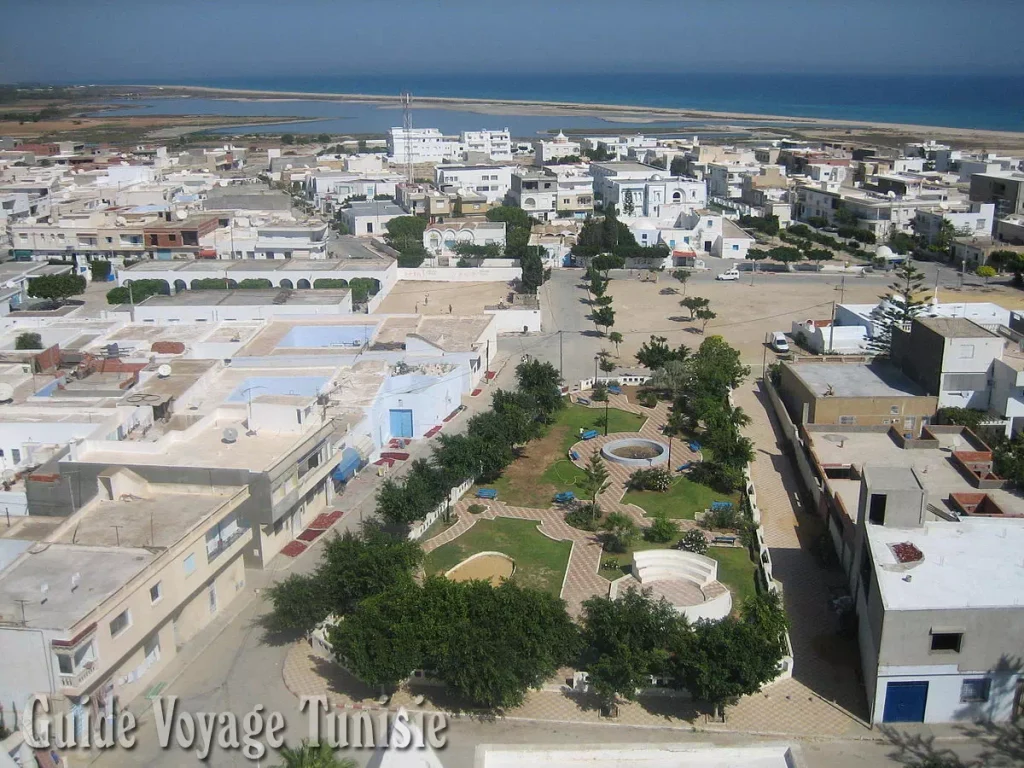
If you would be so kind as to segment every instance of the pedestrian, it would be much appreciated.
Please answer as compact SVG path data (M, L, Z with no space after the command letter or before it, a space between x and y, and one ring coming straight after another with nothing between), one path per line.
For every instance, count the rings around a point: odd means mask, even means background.
M429 304L429 295L425 295L424 300L424 304L427 305Z
M449 306L449 314L452 314L453 309L451 303Z
M418 303L416 303L414 309L414 313L417 314L418 314Z

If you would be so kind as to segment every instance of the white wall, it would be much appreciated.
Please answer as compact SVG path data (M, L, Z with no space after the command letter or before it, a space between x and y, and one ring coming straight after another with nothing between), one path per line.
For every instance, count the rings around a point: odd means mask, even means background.
M398 268L398 280L458 282L481 282L494 281L507 282L521 277L521 270L517 268Z
M340 304L303 305L277 305L273 304L251 305L166 306L158 304L148 308L145 304L135 306L135 322L150 322L161 324L231 321L250 321L281 317L308 316L334 316L352 314L351 293L348 293Z
M0 629L0 646L3 650L3 662L4 672L0 677L0 698L5 708L5 721L9 728L12 724L10 709L12 703L17 704L19 713L28 696L35 692L52 694L56 689L56 661L50 648L51 633L43 630L6 626Z
M897 667L880 669L874 697L874 722L879 723L883 720L887 682L898 682L927 681L929 685L924 718L924 723L939 723L979 719L983 718L995 721L1007 721L1011 716L1017 675L1012 673L979 672L971 674L962 674L955 665L915 668ZM966 679L976 679L987 676L991 680L989 701L984 703L960 703L962 681Z

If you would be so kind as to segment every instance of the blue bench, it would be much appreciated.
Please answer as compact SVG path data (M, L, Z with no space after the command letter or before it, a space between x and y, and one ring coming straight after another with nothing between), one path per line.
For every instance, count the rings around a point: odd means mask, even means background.
M554 497L555 502L561 504L565 504L571 502L575 500L575 496L574 492L570 491L556 493Z
M712 539L712 545L717 545L734 546L738 538L734 536L717 536Z
M693 441L688 444L689 449L693 452L698 452L702 449L700 443L696 441Z
M570 451L569 454L570 459L574 461L578 461L580 459L580 455L575 451Z
M684 463L677 467L677 472L683 472L689 470L693 466L693 462L684 462Z
M607 390L610 394L621 395L623 390L617 385L608 385Z
M586 405L590 405L591 403L590 399L583 397L577 397L576 402L578 403L576 404Z
M497 489L479 489L476 494L476 497L482 499L496 499L498 493Z
M583 440L590 440L595 438L599 436L598 430L592 429L583 432L580 436Z
M714 511L730 510L733 506L732 502L726 501L716 501L711 503L711 510Z

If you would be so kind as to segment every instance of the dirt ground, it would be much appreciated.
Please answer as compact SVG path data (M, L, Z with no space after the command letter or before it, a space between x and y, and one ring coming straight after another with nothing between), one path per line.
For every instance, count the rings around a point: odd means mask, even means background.
M508 578L512 575L514 568L513 562L506 557L495 555L480 555L459 564L453 570L450 577L453 581L487 580L494 586L498 586L503 580Z
M460 315L481 314L485 305L494 305L506 298L510 290L504 282L483 282L449 283L433 281L403 281L399 282L383 302L377 312L382 314L393 313L448 314L451 306L453 314Z
M735 282L703 282L687 285L686 294L710 298L710 307L718 316L708 324L705 335L723 335L740 353L746 363L761 363L766 333L773 331L789 332L794 320L828 320L831 316L833 301L840 302L839 278L825 280L820 278L776 280L771 274L756 274L753 286L749 276ZM634 352L653 334L665 336L673 346L681 343L694 348L703 341L699 323L688 321L689 311L678 305L683 295L661 295L663 288L679 286L673 279L664 277L657 283L643 283L638 280L612 280L609 290L616 313L615 330L625 335L619 358L624 366L634 365ZM974 287L963 291L945 289L940 291L940 300L946 302L993 302L1014 310L1024 305L1024 296L1017 290L1000 286ZM842 301L849 303L877 303L881 294L888 292L885 287L856 278L846 278Z
M228 118L220 116L180 116L112 117L70 117L57 120L32 122L0 121L0 135L25 139L66 133L73 136L85 132L100 131L112 133L122 130L132 134L141 129L177 127L188 127L197 130L204 128L214 128L233 125L283 122L281 118L257 117ZM5 108L2 111L13 111Z

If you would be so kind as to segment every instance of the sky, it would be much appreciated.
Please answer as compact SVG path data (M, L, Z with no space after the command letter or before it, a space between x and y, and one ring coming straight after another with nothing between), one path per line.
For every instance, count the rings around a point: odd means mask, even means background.
M705 72L924 73L943 72L1024 74L1024 49L1019 36L1024 24L1024 0L617 0L237 0L0 0L0 82L176 82L176 78L285 76L353 74L487 72Z

